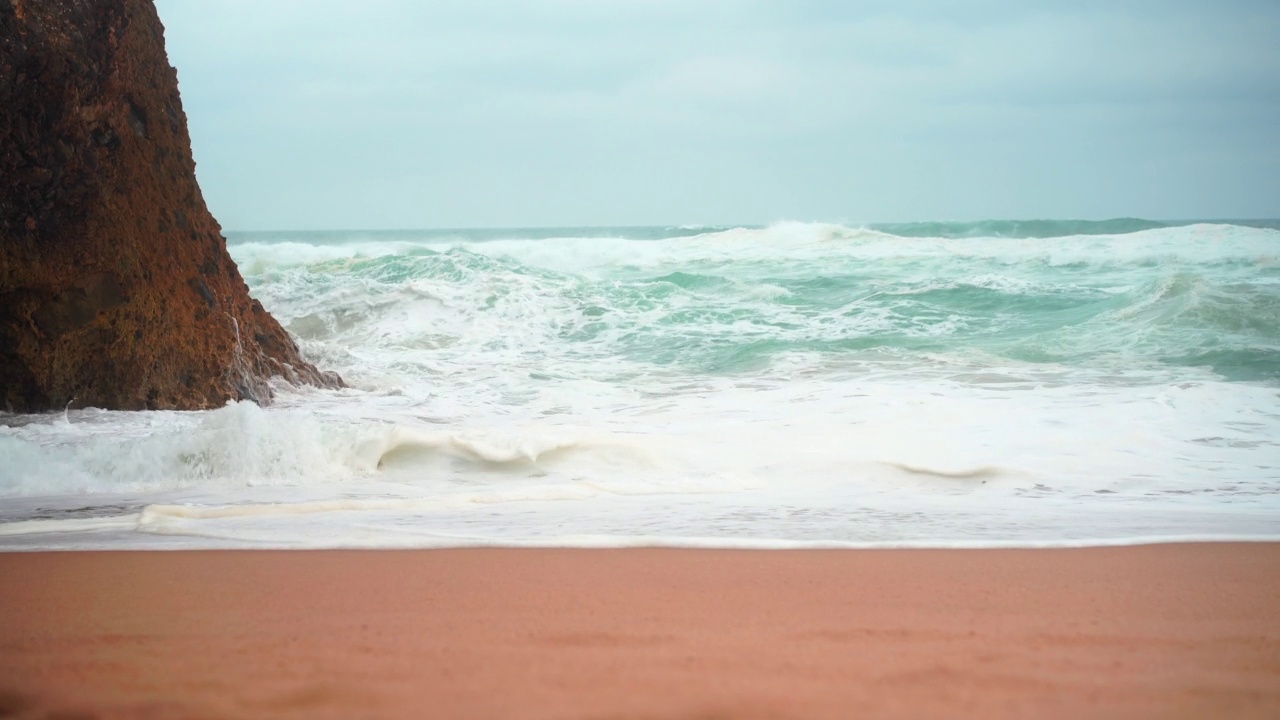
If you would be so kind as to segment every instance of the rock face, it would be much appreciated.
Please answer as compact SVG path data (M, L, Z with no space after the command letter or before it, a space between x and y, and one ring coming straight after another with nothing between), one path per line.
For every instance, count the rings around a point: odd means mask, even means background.
M300 358L296 344L250 294L199 191L174 69L168 63L161 24L151 0L0 0L0 411L31 412L68 405L123 409L194 409L219 406L234 398L270 402L269 376L326 387L341 386L337 374L321 372Z

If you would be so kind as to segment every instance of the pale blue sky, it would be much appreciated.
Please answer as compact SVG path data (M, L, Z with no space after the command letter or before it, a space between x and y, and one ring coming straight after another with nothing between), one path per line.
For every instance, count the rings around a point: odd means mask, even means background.
M190 126L202 189L214 213L229 230L766 223L781 220L860 222L1005 218L1232 218L1280 216L1280 5L1269 1L1171 2L886 1L562 0L491 2L472 0L157 0Z

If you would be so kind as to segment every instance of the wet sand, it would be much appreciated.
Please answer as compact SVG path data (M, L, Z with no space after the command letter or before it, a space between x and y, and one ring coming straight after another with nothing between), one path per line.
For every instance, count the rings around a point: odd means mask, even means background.
M879 718L1280 717L1280 544L1184 544L1136 547L1054 550L735 551L646 549L606 550L247 551L0 554L0 718L93 719L124 718Z

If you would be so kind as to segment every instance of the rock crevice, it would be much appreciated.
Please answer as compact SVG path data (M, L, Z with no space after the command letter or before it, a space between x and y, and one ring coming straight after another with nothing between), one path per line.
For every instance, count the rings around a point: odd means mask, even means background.
M252 298L200 193L174 69L168 63L161 24L151 0L0 0L0 411L29 412L74 405L121 409L199 409L238 399L270 402L269 377L330 388L342 385L338 375L319 371L300 357L297 346L282 327Z

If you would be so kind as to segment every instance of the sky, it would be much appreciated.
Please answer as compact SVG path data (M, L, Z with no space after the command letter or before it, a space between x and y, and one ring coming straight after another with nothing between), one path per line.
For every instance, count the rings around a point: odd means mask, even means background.
M1280 200L1280 3L1273 0L1111 0L824 1L820 0L363 0L156 0L187 115L201 188L212 211L227 230L362 229L769 223L782 220L858 223L928 220L1279 217Z

